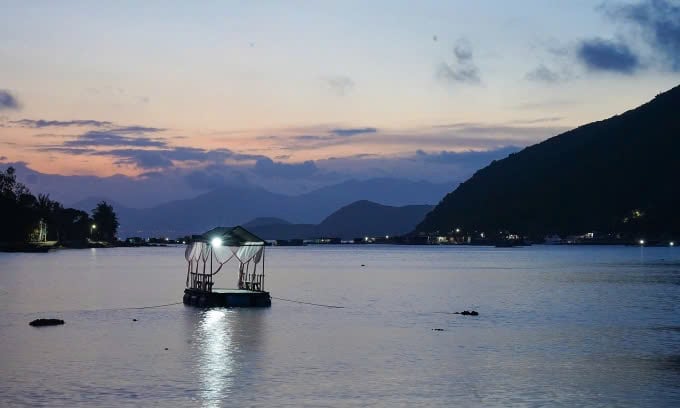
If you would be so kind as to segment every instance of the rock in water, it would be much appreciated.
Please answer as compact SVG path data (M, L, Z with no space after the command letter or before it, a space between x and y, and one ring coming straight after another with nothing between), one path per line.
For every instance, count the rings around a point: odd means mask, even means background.
M60 319L44 319L40 318L30 322L29 325L38 327L43 326L47 326L62 325L66 322Z

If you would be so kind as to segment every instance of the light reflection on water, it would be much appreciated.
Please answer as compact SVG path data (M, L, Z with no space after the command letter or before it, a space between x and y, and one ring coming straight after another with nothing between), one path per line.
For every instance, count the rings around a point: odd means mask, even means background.
M199 374L202 385L201 399L205 408L220 407L223 398L229 398L233 381L234 363L231 337L232 328L224 310L208 310L203 315L197 331L195 346L199 348L200 357L198 366Z

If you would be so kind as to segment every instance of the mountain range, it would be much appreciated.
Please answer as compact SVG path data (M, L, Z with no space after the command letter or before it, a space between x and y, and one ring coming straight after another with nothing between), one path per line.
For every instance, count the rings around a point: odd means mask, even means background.
M445 197L416 229L421 232L445 232L457 228L469 231L490 231L508 230L533 236L551 233L575 233L591 231L640 233L680 233L680 185L678 181L680 149L680 85L639 107L605 120L585 125L526 148L480 170Z
M386 206L422 205L435 204L445 193L451 189L451 185L383 178L362 181L352 180L318 189L311 192L295 196L273 193L259 187L247 186L240 187L234 186L219 188L190 199L172 201L149 208L129 208L104 197L94 197L71 204L75 208L90 211L100 200L105 200L112 204L120 220L119 236L123 237L130 236L169 236L174 237L207 230L217 225L233 225L244 224L256 218L267 217L275 217L297 224L321 224L329 214L356 201L365 200L381 203Z
M412 231L415 227L434 206L428 205L388 206L365 200L360 200L343 207L334 212L317 225L311 224L294 224L278 218L258 218L244 225L244 227L264 239L305 239L321 237L331 237L345 239L368 236L372 237L401 235Z

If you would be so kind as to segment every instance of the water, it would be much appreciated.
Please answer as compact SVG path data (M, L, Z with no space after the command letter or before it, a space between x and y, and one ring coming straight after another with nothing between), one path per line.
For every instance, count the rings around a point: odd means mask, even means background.
M680 406L680 248L593 247L535 247L506 249L461 247L327 246L296 248L268 248L266 285L273 296L347 307L332 309L274 300L271 309L224 309L200 310L179 305L149 309L118 309L124 307L164 304L181 300L185 274L182 248L64 250L47 254L0 254L0 406L160 406L183 407L256 406L646 406ZM32 328L26 323L38 317L59 317L67 321L63 327ZM217 280L220 286L234 285L235 268ZM441 313L477 309L479 318Z

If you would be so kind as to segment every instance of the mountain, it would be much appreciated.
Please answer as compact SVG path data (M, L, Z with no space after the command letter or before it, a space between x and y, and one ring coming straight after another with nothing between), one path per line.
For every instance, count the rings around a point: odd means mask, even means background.
M280 218L272 217L258 217L242 225L246 229L259 227L263 226L274 225L290 225L291 223L287 221Z
M146 209L133 209L121 207L121 211L114 205L120 220L119 236L180 236L207 230L217 225L237 225L262 216L284 219L296 224L310 224L314 225L323 221L326 216L339 208L359 200L370 199L387 205L424 204L434 204L452 186L444 184L435 184L423 181L417 182L394 179L374 179L362 181L352 180L296 196L290 196L270 192L260 187L250 186L218 188L190 199L172 201ZM307 234L309 230L307 227L297 227L299 234ZM273 225L278 223L266 222Z
M259 218L245 224L244 227L264 239L308 239L322 237L337 237L345 239L351 239L356 237L371 236L400 235L411 231L433 207L429 205L388 206L365 200L360 200L343 207L334 212L317 225L311 224L293 224L274 218ZM269 219L271 223L262 222Z
M330 237L352 238L356 237L369 236L400 235L411 231L434 206L428 205L411 205L399 207L388 206L365 200L361 200L341 208L322 221L318 226L319 235Z
M554 137L497 161L482 169L444 198L416 229L420 232L448 231L454 228L461 228L468 231L494 231L505 229L536 236L552 232L573 233L590 231L680 233L680 218L677 214L680 194L677 163L680 156L680 91L679 86L657 96L651 101L637 108L605 120L588 124Z

